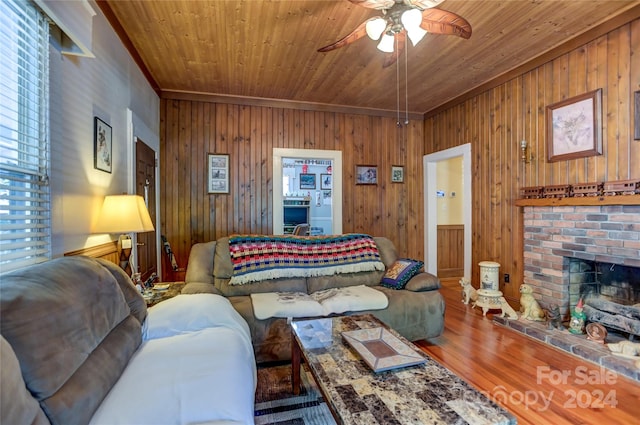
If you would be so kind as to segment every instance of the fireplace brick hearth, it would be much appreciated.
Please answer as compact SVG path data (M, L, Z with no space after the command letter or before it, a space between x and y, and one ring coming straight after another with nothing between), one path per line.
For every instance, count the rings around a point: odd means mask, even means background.
M535 296L543 308L547 308L552 304L557 304L563 317L567 317L572 306L569 287L569 258L576 258L593 261L636 267L640 267L640 205L624 205L578 206L524 206L524 282L533 287Z

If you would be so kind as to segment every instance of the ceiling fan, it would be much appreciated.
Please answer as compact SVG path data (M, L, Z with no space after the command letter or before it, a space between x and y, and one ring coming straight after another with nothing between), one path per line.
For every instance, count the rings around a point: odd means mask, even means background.
M468 40L472 32L471 25L463 18L455 13L433 8L445 0L347 0L357 5L382 11L382 16L373 17L360 24L356 29L338 41L319 49L318 52L328 52L350 44L367 35L374 40L379 40L378 49L387 53L383 67L387 67L396 62L399 55L404 50L407 35L414 46L429 32L434 34L455 35Z

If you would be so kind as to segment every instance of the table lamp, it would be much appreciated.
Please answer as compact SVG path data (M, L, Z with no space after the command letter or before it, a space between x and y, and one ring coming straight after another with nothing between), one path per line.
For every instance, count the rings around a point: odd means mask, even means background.
M140 195L109 195L105 197L96 225L94 229L94 233L120 233L117 246L120 264L121 268L126 271L129 266L132 244L131 233L139 233L153 231L154 227L144 200ZM132 274L135 268L131 267Z

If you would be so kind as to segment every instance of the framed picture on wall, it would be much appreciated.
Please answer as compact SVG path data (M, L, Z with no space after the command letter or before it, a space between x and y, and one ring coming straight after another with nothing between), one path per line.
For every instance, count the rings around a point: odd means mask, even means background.
M229 193L229 154L208 154L207 168L208 170L208 194L223 193Z
M363 185L373 185L377 184L377 166L369 165L356 165L356 184Z
M602 90L598 89L593 91L547 106L546 115L546 129L548 158L549 162L574 159L602 154Z
M110 173L112 172L112 128L98 117L94 117L94 168L103 171Z
M392 183L403 183L404 181L404 167L402 166L392 166L391 169L391 179Z
M301 174L300 175L300 189L316 189L316 174L303 173Z
M332 174L321 174L321 189L324 190L331 190L332 188Z

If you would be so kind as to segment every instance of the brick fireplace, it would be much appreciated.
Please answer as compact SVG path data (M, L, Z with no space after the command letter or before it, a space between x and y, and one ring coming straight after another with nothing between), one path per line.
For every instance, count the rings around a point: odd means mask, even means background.
M595 291L613 301L637 302L640 268L640 205L580 205L581 200L571 200L569 205L553 205L558 200L538 199L526 199L520 204L524 211L524 282L534 287L534 295L544 309L556 303L568 320L570 308L575 306L582 290ZM634 360L613 355L605 345L589 341L585 335L574 335L565 330L548 330L546 323L506 319L495 315L494 321L554 347L640 382L640 371ZM608 344L627 339L628 335L610 332L607 338ZM604 268L621 273L624 278L605 276ZM620 285L616 283L606 288L593 289L594 285L608 284L612 281L626 281ZM592 198L584 204L599 202Z
M580 295L576 286L570 285L570 272L576 269L576 263L581 264L579 260L640 268L640 206L634 205L573 205L571 206L524 206L524 283L531 285L534 289L534 293L543 308L547 308L552 304L557 304L562 314L567 317L571 307L575 306Z

